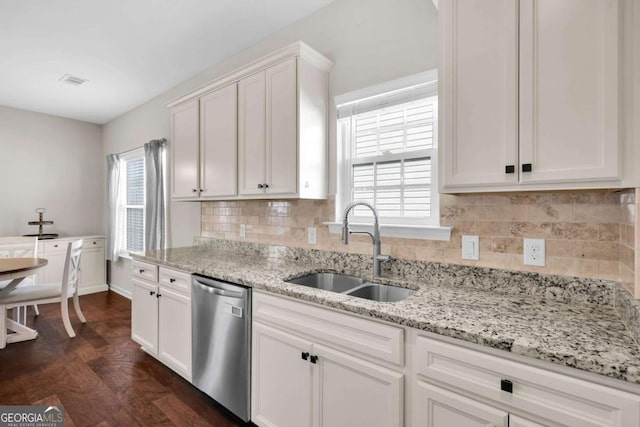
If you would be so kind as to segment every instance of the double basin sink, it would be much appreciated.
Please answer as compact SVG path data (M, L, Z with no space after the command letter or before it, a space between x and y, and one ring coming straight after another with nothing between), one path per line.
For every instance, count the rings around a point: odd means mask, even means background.
M409 289L386 285L368 282L361 278L353 276L330 273L316 273L294 278L286 282L338 293L380 302L395 302L403 300L412 295L414 291Z

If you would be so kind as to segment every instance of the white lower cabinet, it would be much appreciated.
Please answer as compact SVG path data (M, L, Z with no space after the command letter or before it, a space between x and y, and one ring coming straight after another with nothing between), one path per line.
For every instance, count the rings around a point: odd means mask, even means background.
M158 359L178 373L190 381L192 373L191 348L192 341L191 330L191 317L190 274L184 272L162 267L158 269L157 265L139 261L133 261L132 324L132 339L141 345L145 351Z
M413 347L414 397L414 424L418 426L491 426L530 427L534 426L617 427L636 427L640 425L640 394L633 394L566 375L550 371L424 336L418 331L413 331L412 343Z
M353 332L350 327L344 325L342 333L334 328L329 334L310 335L304 332L322 326L322 322L315 326L317 312L326 312L329 317L343 316L347 322L350 316L255 292L252 352L252 421L259 426L272 427L301 427L305 426L342 427L384 427L403 426L403 407L404 374L372 362L348 350L349 346L339 343ZM287 308L300 319L300 328L269 325L269 318L287 313ZM303 313L309 313L306 319L299 318ZM392 328L386 325L379 325L383 328ZM362 321L376 325L375 322Z

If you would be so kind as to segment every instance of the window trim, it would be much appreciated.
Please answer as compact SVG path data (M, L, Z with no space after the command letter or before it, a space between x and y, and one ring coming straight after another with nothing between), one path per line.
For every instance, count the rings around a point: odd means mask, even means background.
M119 256L126 259L132 259L131 254L137 252L126 249L127 235L127 208L131 208L142 209L143 215L143 231L144 229L146 219L144 202L142 205L130 205L126 203L127 180L126 167L126 163L131 160L144 159L144 147L139 148L120 154L120 167L121 172L119 198L118 202L119 206L118 213L120 217L120 222L124 230L123 237L120 248L118 248ZM143 174L144 180L143 188L146 188L146 174ZM146 247L146 243L144 240L144 231L143 234L143 252Z
M380 218L380 231L382 236L438 240L450 240L451 227L444 227L439 225L438 156L437 152L438 118L436 109L434 120L434 133L436 140L436 144L433 149L411 153L411 157L430 157L432 166L431 187L431 218L427 219L419 218ZM351 200L351 196L353 189L351 151L351 120L346 127L340 122L346 118L337 118L337 189L335 201L336 222L326 222L331 233L341 233L342 217L344 208ZM378 95L401 90L437 80L437 70L430 71L339 96L335 97L336 105L350 104L363 99L372 98ZM353 220L350 224L353 231L372 231L373 227L370 220L368 225L366 217L354 217L352 214ZM390 159L401 157L396 154L376 156L376 162L385 161L385 156Z

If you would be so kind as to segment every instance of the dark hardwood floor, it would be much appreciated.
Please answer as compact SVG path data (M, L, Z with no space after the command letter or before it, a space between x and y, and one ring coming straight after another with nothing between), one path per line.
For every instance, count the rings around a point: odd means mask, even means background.
M81 306L87 320L86 324L81 324L70 307L71 321L77 336L71 340L66 334L60 316L59 304L40 305L40 316L36 317L30 308L27 324L40 332L36 340L8 345L4 350L0 350L0 405L64 405L66 418L65 426L218 426L223 427L244 425L240 421L168 368L145 353L130 339L130 301L112 292L103 292L80 297Z

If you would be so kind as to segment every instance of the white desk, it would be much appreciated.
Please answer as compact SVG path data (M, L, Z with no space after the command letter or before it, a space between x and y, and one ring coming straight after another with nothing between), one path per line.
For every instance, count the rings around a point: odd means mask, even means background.
M47 265L47 259L41 258L0 258L0 281L11 280L4 288L0 289L0 299L8 294L14 289L27 277L33 275L35 271ZM27 327L10 318L6 318L6 328L14 332L6 335L6 343L12 343L35 339L38 335L37 331ZM7 330L0 330L0 334L6 334Z

